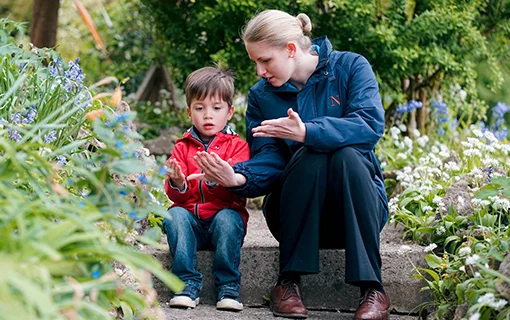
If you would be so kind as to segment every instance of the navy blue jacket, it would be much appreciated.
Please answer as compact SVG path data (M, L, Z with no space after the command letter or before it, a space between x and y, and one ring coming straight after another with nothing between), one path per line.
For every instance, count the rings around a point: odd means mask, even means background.
M261 78L250 90L248 97L248 106L246 114L247 138L251 152L251 159L245 162L236 163L234 170L247 178L247 183L243 186L231 190L244 197L255 197L268 194L294 153L303 146L315 152L330 152L348 145L356 149L372 163L376 172L374 183L376 184L380 197L386 208L387 217L387 201L381 169L374 152L375 145L384 133L384 109L382 105L376 80L370 65L363 56L350 52L333 51L331 44L325 36L313 41L314 47L318 46L319 61L316 69L300 91L288 82L280 87L273 87L265 78ZM265 120L287 117L287 108L291 108L298 113L306 127L306 136L304 144L293 141L276 138L254 138L251 130Z

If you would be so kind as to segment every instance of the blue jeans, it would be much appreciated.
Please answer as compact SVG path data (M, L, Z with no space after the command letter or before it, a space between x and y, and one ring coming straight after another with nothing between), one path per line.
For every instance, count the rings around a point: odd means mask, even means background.
M173 261L172 272L177 276L187 285L195 286L200 291L202 284L202 275L196 270L197 262L197 250L212 248L215 252L212 269L215 278L214 282L218 295L225 288L233 289L238 291L240 287L240 274L239 270L241 247L245 232L245 227L242 218L236 211L229 209L223 209L217 212L212 218L204 220L199 219L187 210L180 207L173 207L168 211L172 219L164 219L163 227L167 237L171 256Z

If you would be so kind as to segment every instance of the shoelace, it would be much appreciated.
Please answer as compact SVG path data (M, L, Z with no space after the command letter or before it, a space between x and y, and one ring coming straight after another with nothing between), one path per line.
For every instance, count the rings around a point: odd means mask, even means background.
M292 297L296 297L301 298L300 296L299 287L297 282L291 281L285 282L287 281L282 281L282 285L285 289L282 299L287 299Z
M376 304L374 303L378 302L382 303L383 301L382 294L378 291L374 289L368 289L363 296L363 297L360 298L360 302L359 303L360 305L366 301L367 301L371 304Z

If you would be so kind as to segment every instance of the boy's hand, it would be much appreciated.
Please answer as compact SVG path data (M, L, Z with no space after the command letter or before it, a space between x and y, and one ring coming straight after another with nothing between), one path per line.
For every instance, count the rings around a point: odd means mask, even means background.
M180 190L184 189L186 176L185 177L179 164L175 159L170 159L167 163L166 165L167 169L166 178L170 180L172 185L180 189Z
M216 153L212 152L210 154L206 152L197 152L194 158L198 165L204 172L199 174L192 174L188 176L187 180L202 180L216 183L225 187L234 187L244 185L246 182L246 178L242 175L234 172L232 165L233 161L229 158L228 162L220 158Z

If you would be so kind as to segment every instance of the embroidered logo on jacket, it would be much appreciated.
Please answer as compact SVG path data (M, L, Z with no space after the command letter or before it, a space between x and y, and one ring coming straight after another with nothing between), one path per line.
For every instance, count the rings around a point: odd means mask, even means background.
M330 96L331 103L331 107L338 106L340 106L340 97L337 95L336 97L332 96Z

